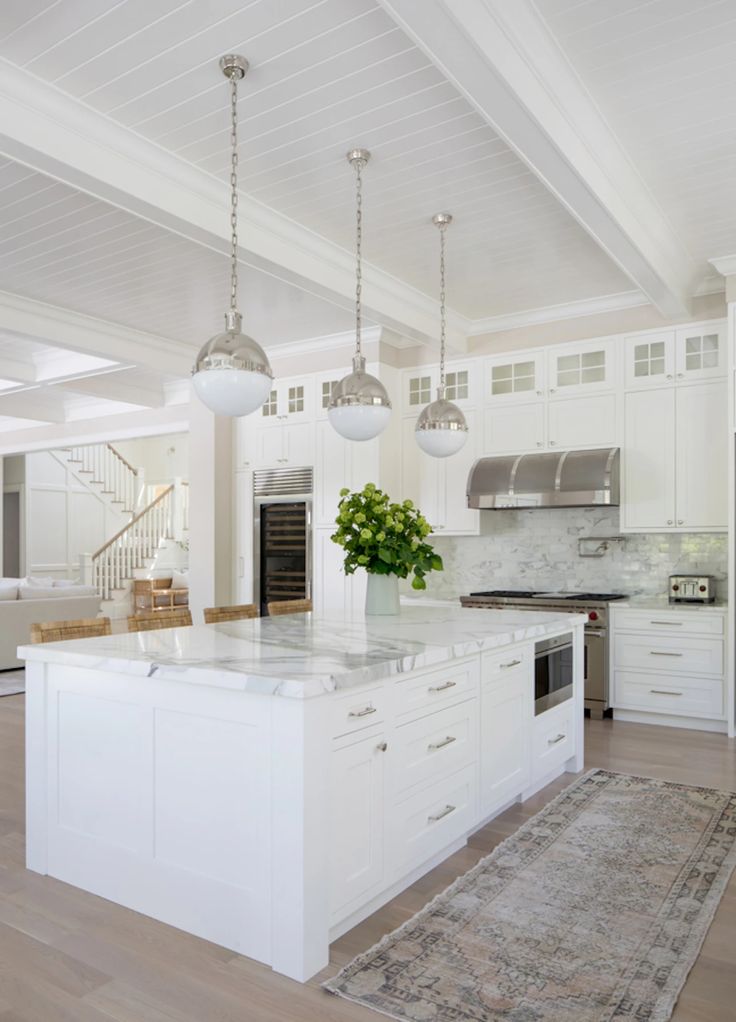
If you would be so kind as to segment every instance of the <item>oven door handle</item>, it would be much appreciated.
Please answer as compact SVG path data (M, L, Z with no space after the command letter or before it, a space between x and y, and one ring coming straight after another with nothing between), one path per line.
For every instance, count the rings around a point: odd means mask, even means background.
M601 630L591 631L593 630L585 630L585 639L590 638L605 639L605 632Z

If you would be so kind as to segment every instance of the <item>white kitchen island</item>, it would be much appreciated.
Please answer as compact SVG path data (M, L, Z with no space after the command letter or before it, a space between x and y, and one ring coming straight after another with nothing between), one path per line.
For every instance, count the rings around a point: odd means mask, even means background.
M21 648L27 667L27 866L266 963L278 971L303 982L327 964L329 943L463 844L471 833L513 801L524 798L564 771L580 771L583 761L582 615L411 606L395 618L343 618L308 614L105 637ZM573 698L534 716L534 640L570 632L573 636Z

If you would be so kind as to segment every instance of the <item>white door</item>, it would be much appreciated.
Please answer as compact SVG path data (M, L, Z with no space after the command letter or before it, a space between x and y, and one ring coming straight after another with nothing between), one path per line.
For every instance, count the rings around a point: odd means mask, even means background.
M552 448L571 449L615 446L619 445L618 416L618 396L614 393L593 394L594 395L551 401L548 406L548 446Z
M484 370L483 403L493 406L529 401L533 396L544 397L544 355L540 353L520 353L515 356L503 356L486 360Z
M340 436L326 419L320 419L316 425L316 447L314 485L315 493L315 520L317 525L334 526L340 490L344 487L351 488L351 442Z
M542 398L534 402L525 404L493 405L486 405L484 412L484 425L482 451L482 455L510 454L534 452L546 448L545 413L546 403Z
M728 476L727 385L724 379L695 385L678 387L676 394L677 451L676 468L676 526L687 530L710 529L726 531L728 518L727 480Z
M699 380L726 376L727 370L727 357L726 352L727 338L725 326L719 324L696 327L685 327L676 329L676 379L681 382Z
M675 336L673 330L643 335L633 335L625 338L624 349L625 373L624 371L626 389L648 388L670 384L674 380L675 368Z
M330 819L331 831L329 843L331 887L330 909L333 916L342 909L363 896L380 883L384 874L384 801L383 792L386 751L384 747L385 737L375 731L371 737L333 750L331 768Z
M657 390L631 392L625 395L625 440L623 452L622 507L622 526L630 531L671 529L675 526L675 388L668 387Z
M418 447L415 438L416 417L407 417L402 422L401 478L402 482L400 500L411 499L433 527L442 524L442 512L440 496L441 475L438 460L427 455Z
M494 681L483 686L481 694L481 767L480 784L481 816L485 817L523 790L529 784L531 768L530 739L532 714L529 695L529 678L524 674L505 677L502 681Z
M282 464L291 467L300 467L313 466L315 457L314 440L314 424L310 422L298 423L289 422L282 425L281 430L283 434L283 459Z
M549 384L549 395L555 400L610 389L615 385L616 351L614 344L610 340L600 339L596 341L567 345L549 352L548 376Z
M465 445L457 454L441 460L441 469L443 477L443 505L441 509L441 519L442 531L454 534L478 534L480 512L467 507L467 479L472 466L477 458L480 447L479 425L479 417L476 411L467 408L464 412L469 428L469 432Z
M264 426L260 424L255 430L254 459L255 468L272 467L281 467L284 461L283 427L279 425L272 425Z

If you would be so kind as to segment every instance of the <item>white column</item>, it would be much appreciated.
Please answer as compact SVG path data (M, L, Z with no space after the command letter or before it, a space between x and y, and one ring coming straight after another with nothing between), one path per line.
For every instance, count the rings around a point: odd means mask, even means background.
M233 565L231 517L232 511L232 419L213 415L196 397L192 391L190 410L190 497L189 520L190 554L190 605L195 623L202 623L202 612L205 607L230 603Z
M729 514L728 525L728 611L726 617L726 708L728 733L730 737L736 736L736 682L734 677L736 670L736 626L734 620L734 612L736 596L736 408L734 392L736 381L736 275L726 277L726 293L728 313L728 403L729 410L728 485Z

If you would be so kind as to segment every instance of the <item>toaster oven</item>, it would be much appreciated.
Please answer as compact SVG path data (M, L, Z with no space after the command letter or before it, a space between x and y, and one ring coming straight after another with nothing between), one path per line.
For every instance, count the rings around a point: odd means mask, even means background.
M707 575L674 575L669 577L669 603L713 603L715 599L715 577Z

